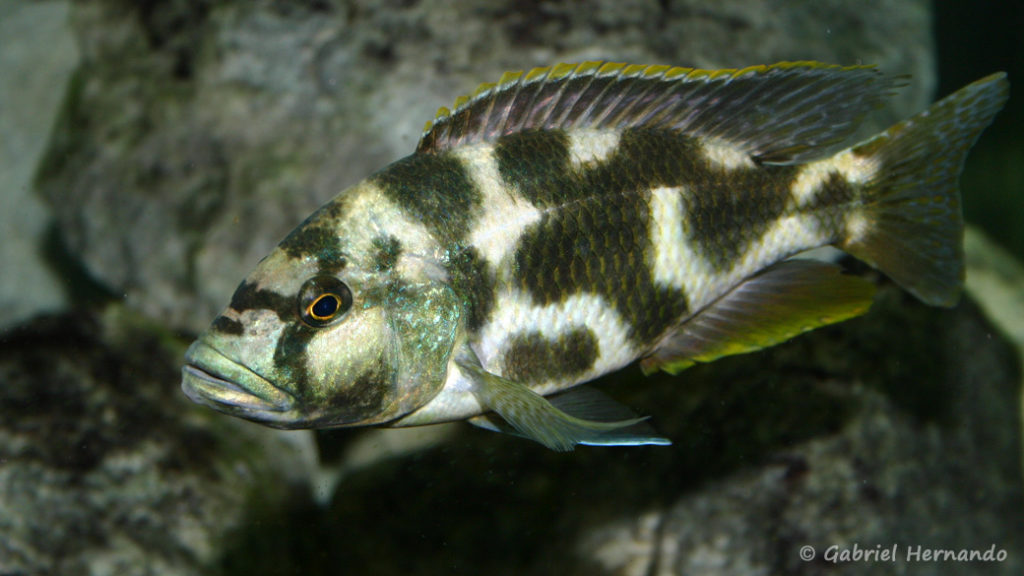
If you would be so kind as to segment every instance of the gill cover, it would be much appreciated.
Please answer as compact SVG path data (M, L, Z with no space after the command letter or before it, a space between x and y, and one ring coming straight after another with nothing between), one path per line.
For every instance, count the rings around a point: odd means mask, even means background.
M427 279L409 279L381 273L356 274L335 283L329 278L312 278L304 284L315 289L300 291L297 304L302 323L297 330L313 332L305 352L308 369L303 383L301 377L282 384L293 390L296 403L294 419L289 427L340 427L388 423L418 409L435 396L444 385L460 319L459 300L447 285ZM330 316L351 301L351 311L335 319ZM338 285L350 287L350 297Z
M410 413L424 405L440 391L446 380L450 359L457 336L462 303L449 286L441 282L427 281L415 284L399 282L389 289L386 304L389 327L392 335L391 362L394 372L394 403L387 419L391 420Z

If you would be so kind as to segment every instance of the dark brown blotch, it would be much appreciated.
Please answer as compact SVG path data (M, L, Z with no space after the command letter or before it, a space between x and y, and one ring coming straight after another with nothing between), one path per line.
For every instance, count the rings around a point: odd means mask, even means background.
M399 160L372 176L371 180L389 200L402 207L414 220L423 224L447 245L457 245L469 232L473 215L481 201L480 193L472 182L461 160L448 153L415 154Z
M712 165L701 157L694 161L689 181L685 183L686 227L690 232L690 241L702 258L716 270L722 272L730 270L749 249L758 242L775 222L785 214L790 203L792 186L799 171L799 167L767 165L737 168L728 168Z
M569 136L562 130L527 130L500 137L495 144L494 151L499 173L504 183L520 192L528 201L539 207L556 206L570 200L577 194L587 192L579 186L565 186L565 179L571 175L570 166Z
M383 412L388 397L387 393L391 388L387 365L383 358L379 358L372 366L354 380L350 386L342 388L327 398L322 424L348 424L368 419Z
M236 290L230 302L229 307L239 313L249 310L269 310L274 312L281 321L288 321L295 318L295 305L294 298L288 297L269 290L259 289L256 284L244 280Z
M631 326L630 335L641 347L650 344L688 310L686 295L680 290L656 284L652 276L649 203L651 187L680 185L688 176L685 159L697 156L692 139L664 131L628 130L622 134L619 148L604 162L579 168L570 167L533 178L547 182L549 196L540 198L553 208L544 211L541 220L527 229L519 241L515 255L515 263L518 280L538 305L555 303L575 294L588 293L601 295Z
M833 170L815 194L813 198L805 208L809 210L826 209L834 207L842 207L856 199L857 194L855 188L840 172Z
M336 273L346 266L346 259L341 250L341 244L337 234L331 227L307 223L298 227L281 242L280 247L291 258L298 259L310 256L317 260L320 271L324 273Z
M230 335L242 335L244 332L243 324L237 320L221 315L212 322L211 329L214 331Z
M467 327L472 332L477 330L488 320L494 305L496 286L496 281L494 272L475 247L469 247L456 254L448 265L448 270L451 287L468 305L468 314Z
M402 249L401 242L392 235L374 237L373 244L375 251L373 262L374 269L379 272L383 272L391 270L396 264L401 253Z
M818 228L826 233L833 241L845 237L846 221L853 202L858 200L860 193L857 187L852 184L838 171L832 171L827 179L816 192L812 200L800 211L808 213L817 220Z
M599 347L596 337L590 329L583 327L576 327L553 340L546 338L540 332L532 332L516 336L509 345L504 360L504 377L520 382L528 383L539 382L550 379L561 380L582 374L593 366L599 355Z

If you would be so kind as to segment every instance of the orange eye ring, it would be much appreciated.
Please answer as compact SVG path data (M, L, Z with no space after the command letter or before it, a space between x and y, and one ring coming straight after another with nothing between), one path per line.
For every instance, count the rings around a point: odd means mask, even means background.
M313 319L322 322L329 321L334 318L341 306L341 300L338 295L331 293L325 293L317 297L306 309L308 315Z
M306 281L300 290L298 304L300 318L307 324L314 327L323 327L331 324L341 319L352 306L353 300L351 291L345 283L335 277L323 275L314 277Z

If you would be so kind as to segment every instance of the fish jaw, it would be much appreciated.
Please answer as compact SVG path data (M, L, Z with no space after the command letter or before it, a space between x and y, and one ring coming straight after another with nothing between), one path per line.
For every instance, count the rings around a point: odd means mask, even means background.
M182 390L192 401L212 408L218 411L278 428L292 428L295 421L295 400L292 395L277 387L258 374L231 359L212 346L200 340L191 345L185 355L186 363L182 370Z

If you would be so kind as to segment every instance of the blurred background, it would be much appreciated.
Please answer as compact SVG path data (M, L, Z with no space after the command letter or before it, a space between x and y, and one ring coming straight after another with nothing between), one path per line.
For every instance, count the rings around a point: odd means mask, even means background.
M978 225L1019 258L1024 254L1024 146L1024 105L1017 86L1024 64L1024 42L1010 31L1024 24L1024 8L1020 3L983 0L979 2L957 1L937 1L933 3L938 77L937 95L946 94L990 71L1003 70L1008 72L1011 83L1011 99L973 151L962 178L966 220Z

